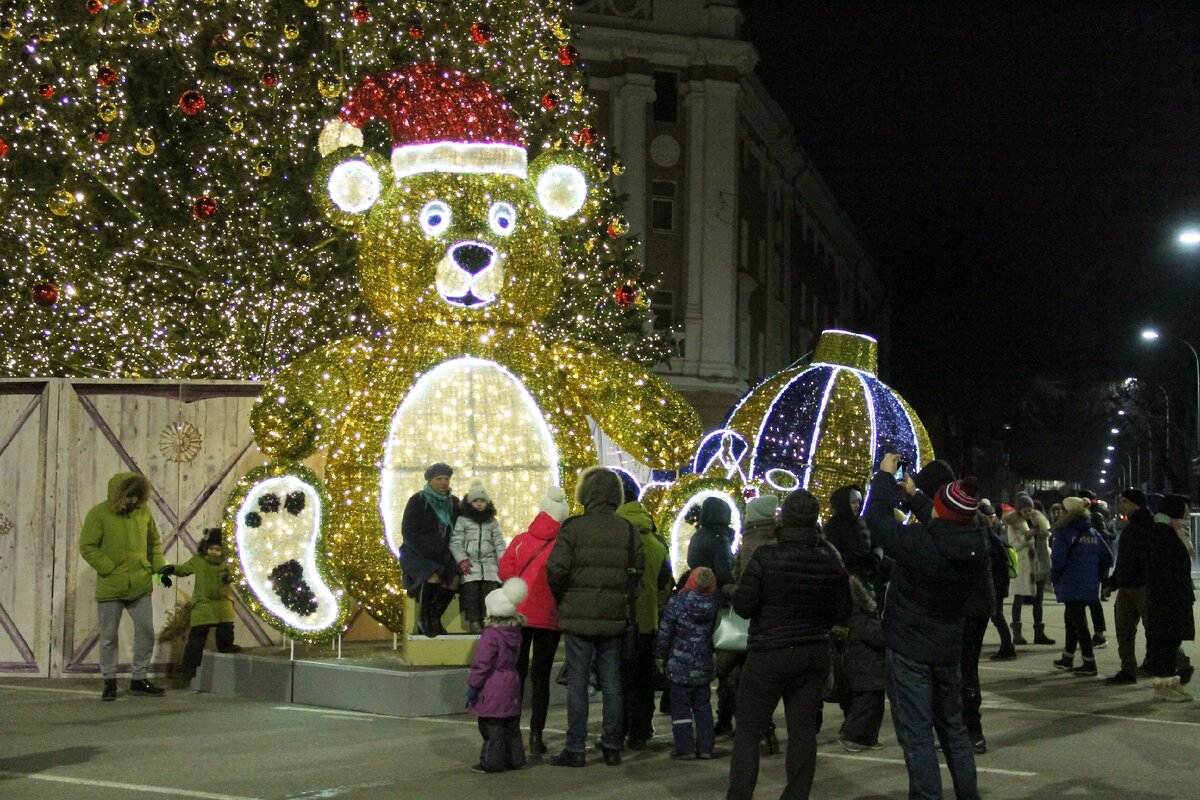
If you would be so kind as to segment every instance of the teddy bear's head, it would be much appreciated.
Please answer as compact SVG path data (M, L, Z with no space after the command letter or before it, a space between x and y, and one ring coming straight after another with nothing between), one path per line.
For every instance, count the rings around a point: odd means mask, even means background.
M369 307L391 323L422 321L523 325L545 318L558 300L562 289L562 267L558 238L563 231L583 223L593 201L590 161L578 154L549 149L529 162L519 121L506 101L487 84L460 71L431 63L367 77L354 89L339 115L321 134L322 159L314 187L327 218L359 235L359 277ZM363 148L361 127L374 118L386 119L392 129L393 149L390 161Z

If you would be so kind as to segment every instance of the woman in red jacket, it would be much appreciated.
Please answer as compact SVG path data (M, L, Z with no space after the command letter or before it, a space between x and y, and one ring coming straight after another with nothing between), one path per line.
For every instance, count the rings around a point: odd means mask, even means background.
M527 620L522 632L522 643L517 666L523 696L526 677L532 675L532 707L530 724L529 753L535 757L546 753L547 748L541 740L548 710L551 672L561 633L558 627L558 611L546 577L546 564L558 534L561 523L570 513L566 497L561 487L551 486L540 500L539 512L526 531L513 539L505 551L499 563L499 575L501 582L518 576L528 585L528 596L517 609ZM529 661L532 649L532 669Z

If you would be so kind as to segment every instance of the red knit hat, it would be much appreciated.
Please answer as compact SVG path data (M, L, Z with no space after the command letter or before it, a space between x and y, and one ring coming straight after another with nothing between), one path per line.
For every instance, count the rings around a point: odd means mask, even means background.
M699 592L703 594L711 594L715 592L717 588L716 580L714 572L710 568L704 567L699 567L691 571L685 584L685 590Z
M945 485L938 489L933 498L934 506L939 518L945 519L964 524L969 524L973 522L979 507L977 480L973 475Z
M403 69L365 76L351 92L337 119L327 124L318 144L323 156L344 145L363 146L361 128L375 118L388 121L393 141L392 164L395 177L431 172L510 174L524 179L527 174L527 155L522 131L515 112L502 95L485 82L456 69L430 62Z

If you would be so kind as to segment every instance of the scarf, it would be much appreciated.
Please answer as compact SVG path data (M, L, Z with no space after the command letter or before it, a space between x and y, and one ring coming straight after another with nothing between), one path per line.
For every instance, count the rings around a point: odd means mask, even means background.
M452 527L452 495L448 492L444 494L438 494L427 481L422 493L431 509L435 512L443 528L443 534Z

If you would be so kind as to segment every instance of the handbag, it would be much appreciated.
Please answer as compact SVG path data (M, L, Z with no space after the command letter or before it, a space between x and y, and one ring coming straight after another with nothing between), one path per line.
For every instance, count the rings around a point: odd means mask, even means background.
M714 649L742 652L747 651L749 620L742 617L730 608L725 608L718 612L717 623L713 631L712 639Z
M626 590L628 603L627 616L621 644L621 659L626 662L633 662L637 660L639 647L639 633L636 615L637 587L640 578L635 567L635 552L634 547L637 531L630 525L631 532L629 542L626 572L627 576L627 585Z

